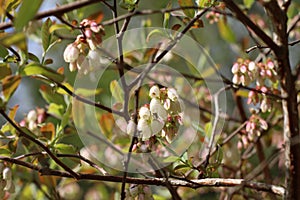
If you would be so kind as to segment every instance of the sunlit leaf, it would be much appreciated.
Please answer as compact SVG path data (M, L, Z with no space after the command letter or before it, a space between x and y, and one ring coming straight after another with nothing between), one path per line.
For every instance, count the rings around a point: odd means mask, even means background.
M62 105L57 104L53 103L50 103L48 107L48 109L47 113L48 113L60 119L61 119L64 113L64 106Z
M243 0L243 2L246 8L250 9L255 1L256 0Z
M5 78L1 80L2 84L2 91L4 96L4 100L7 101L8 101L18 87L21 81L21 77L19 75L15 76L13 75L9 75L11 76L6 76Z
M104 113L106 114L102 114L99 122L101 129L101 130L105 135L109 136L112 132L113 126L114 128L115 121L113 115L110 113Z
M134 9L136 6L136 2L137 4L138 0L121 0L119 3L119 4L121 7L130 11Z
M236 93L237 96L239 96L243 97L248 98L248 95L249 91L243 90L238 90Z
M168 12L164 13L163 27L166 29L169 29L170 15L170 14L171 13ZM172 1L169 1L169 2L166 7L166 9L168 9L172 8Z
M64 86L73 93L74 93L74 89L73 86L66 82L63 82L62 85ZM68 94L64 89L60 88L58 88L57 91L57 93L62 94Z
M123 102L123 91L121 87L118 82L119 81L113 80L110 84L110 90L111 92L113 97L114 97L117 102Z
M0 131L4 133L7 132L13 133L15 131L13 126L8 122L7 122L2 126ZM16 105L12 108L10 108L9 113L8 115L10 119L14 120L18 109L19 107L19 105Z
M102 90L103 92L103 89L101 88L92 89L82 88L78 88L75 90L75 94L86 97L93 96L94 96L101 93Z
M221 36L224 40L228 42L233 43L236 41L236 38L234 33L227 23L226 22L225 20L219 20L218 24L219 32Z
M11 69L9 65L10 64L4 63L0 63L0 81L7 76L8 76L12 74Z
M6 34L5 36L0 39L0 44L1 44L6 47L10 47L13 46L13 45L26 52L27 50L26 36L25 35L23 32L19 32L19 33Z
M23 27L27 25L30 20L32 20L37 12L43 1L44 0L34 0L34 2L31 0L23 0L23 1L19 10L14 21L14 24L16 28L16 30L21 31Z
M54 138L55 134L55 127L53 123L48 123L44 124L42 127L41 125L40 131L42 135L43 136L49 140L52 140Z
M182 7L190 7L195 6L195 4L193 0L178 0L178 2L181 8ZM184 9L183 11L186 16L190 18L193 18L195 14L195 9Z
M41 75L46 77L56 82L61 82L64 80L64 76L63 75L58 73L54 70L50 68L49 68L37 63L31 63L26 66L20 69L20 74L23 75L31 76L32 75Z
M53 24L49 29L49 33L53 33L54 31L63 29L67 30L71 30L71 29L68 25L64 24Z

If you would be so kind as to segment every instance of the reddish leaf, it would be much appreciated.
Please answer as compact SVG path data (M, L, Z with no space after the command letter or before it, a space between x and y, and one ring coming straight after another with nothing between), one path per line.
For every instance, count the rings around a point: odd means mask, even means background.
M19 85L21 81L21 77L18 75L15 76L11 75L12 76L8 76L4 78L1 82L2 82L2 88L5 101L8 101L15 91Z

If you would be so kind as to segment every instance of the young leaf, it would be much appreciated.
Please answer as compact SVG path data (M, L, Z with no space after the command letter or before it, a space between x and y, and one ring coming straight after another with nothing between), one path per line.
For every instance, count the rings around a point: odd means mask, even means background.
M178 2L181 8L182 7L190 7L195 6L194 1L192 0L178 0ZM195 15L195 9L183 9L184 14L188 17L191 18L193 18Z
M43 98L46 102L50 104L51 103L55 103L57 104L66 106L64 98L62 95L53 90L53 88L47 85L41 85L40 88L39 92L40 92Z
M15 25L17 31L22 31L22 28L27 25L30 20L32 20L39 9L43 1L41 0L34 0L34 2L31 0L23 0L23 1L20 8L14 21L14 25Z
M246 8L250 9L255 1L256 0L243 0L243 2Z
M19 75L15 76L11 75L12 76L8 76L3 79L2 80L2 89L4 97L4 100L7 102L13 94L19 85L21 81L21 77Z
M180 160L180 158L176 156L171 156L167 157L165 160L164 158L164 162L168 163L168 162L172 163L176 161Z
M64 76L63 75L58 73L50 68L40 65L42 64L35 63L31 63L26 66L22 68L21 67L20 74L24 76L25 75L29 76L34 75L41 75L48 78L48 79L52 80L56 82L61 82L64 80Z
M47 123L41 127L40 130L42 135L49 140L52 140L55 136L55 127L53 123Z
M50 28L52 24L52 22L50 18L49 18L43 23L41 31L42 43L44 51L45 52L46 52L51 42L51 35L49 31Z
M24 33L22 32L18 33L10 34L7 34L3 37L0 40L0 44L4 46L5 47L9 47L14 45L18 47L21 50L25 52L27 52L27 48L26 37Z
M129 11L133 10L136 6L136 2L137 4L138 0L121 0L119 4L122 8L127 9Z
M112 95L118 103L119 102L123 102L123 91L121 87L117 81L115 80L113 80L110 84L110 90L112 94Z

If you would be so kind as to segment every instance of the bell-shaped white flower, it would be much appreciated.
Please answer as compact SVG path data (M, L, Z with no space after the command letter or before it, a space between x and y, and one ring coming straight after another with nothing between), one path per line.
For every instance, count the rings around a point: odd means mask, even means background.
M5 185L4 190L7 190L5 191L9 190L12 184L12 173L11 168L7 167L3 170L2 174L3 178L6 182L6 187Z
M32 121L36 121L37 119L37 112L35 110L31 110L27 115L27 121L31 122Z
M142 141L144 141L150 138L152 135L151 127L149 126L148 121L144 119L140 119L138 122L137 128L140 133L141 137L142 137Z
M155 98L153 98L150 103L150 110L153 115L157 115L158 118L164 121L167 119L167 113L164 107L161 103L159 99Z
M70 44L66 47L66 48L63 55L65 62L71 63L76 61L77 60L80 53L80 51L74 43Z
M149 92L149 96L152 98L160 98L160 90L158 86L157 85L153 85L155 86L152 86Z
M128 122L127 129L127 134L132 135L134 135L134 132L136 128L136 125L133 120L131 120Z
M139 113L140 119L149 120L151 115L150 110L146 107L144 106L140 108Z
M177 100L178 99L178 95L176 90L173 88L168 88L167 94L168 98L172 100L173 101Z

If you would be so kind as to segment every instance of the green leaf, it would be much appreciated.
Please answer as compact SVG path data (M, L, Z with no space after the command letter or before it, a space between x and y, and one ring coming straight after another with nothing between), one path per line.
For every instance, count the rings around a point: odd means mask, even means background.
M2 45L0 43L0 56L1 58L5 58L9 53L7 49Z
M237 96L239 96L243 97L248 98L248 95L249 91L243 90L238 90L236 93Z
M0 63L0 81L7 76L8 76L12 74L11 68L10 68L9 64L5 63Z
M165 32L160 29L155 29L151 31L147 36L146 41L149 42L151 37L156 36L162 37L166 37L166 36ZM156 41L157 43L157 40Z
M50 103L48 109L48 111L47 112L52 115L60 119L61 119L64 113L64 106L62 105L57 104L53 103Z
M133 10L136 6L136 2L137 4L138 0L121 0L119 4L122 8L127 9L129 11Z
M256 0L243 0L243 2L246 8L250 9L255 1Z
M69 144L59 143L57 145L56 143L54 147L59 153L66 154L75 154L76 152L75 148L73 148L75 147Z
M65 113L64 113L62 118L61 123L59 130L59 131L66 127L70 119L70 116L72 112L72 103L70 103L67 108Z
M195 4L193 0L178 0L178 2L181 8L182 7L186 7L195 6ZM195 9L183 9L184 14L188 17L191 18L193 18L195 15Z
M168 13L167 11L164 15L163 27L167 29L169 29L170 15L169 11ZM170 9L172 6L172 1L169 1L169 2L166 7L166 9Z
M226 22L225 20L219 20L218 25L220 36L226 41L230 43L234 43L236 40L235 34L234 33L227 23Z
M213 123L209 122L207 123L206 123L204 128L206 135L210 136L211 134L212 128L212 124Z
M33 0L35 1L29 0L23 0L23 1L14 21L14 25L15 25L17 31L22 31L23 27L27 25L30 20L32 20L39 9L43 1L44 0Z
M7 102L13 94L19 85L21 81L21 77L17 75L18 76L16 76L10 75L12 76L7 76L3 79L1 80L2 86L2 90L4 98L5 101Z
M63 105L64 107L66 106L65 101L63 95L60 94L56 92L53 88L48 85L43 85L45 84L41 85L39 91L41 94L43 98L46 102L50 104L51 103L55 103L59 105Z
M18 33L7 34L3 37L0 40L0 44L4 46L5 47L10 47L14 45L23 51L27 52L27 48L26 37L24 33L22 32Z
M180 160L180 158L176 156L171 156L167 157L165 160L164 158L164 162L168 163L168 162L172 163L176 161Z
M40 62L39 58L35 55L29 52L28 55L28 59L29 59L37 63L41 63Z
M63 75L58 73L54 70L50 68L49 68L37 63L31 63L26 66L22 68L21 67L20 74L24 76L40 75L46 77L51 80L57 82L61 82L64 80L64 76Z
M71 30L71 29L68 25L64 24L52 24L50 28L49 29L49 33L53 33L54 31L63 29L67 30Z
M44 51L45 52L46 52L48 48L51 43L51 35L49 30L52 24L52 22L50 18L46 18L48 19L43 23L41 31L42 43Z
M123 91L121 87L117 81L115 80L113 80L110 84L110 90L112 94L112 95L118 103L119 102L123 102Z

